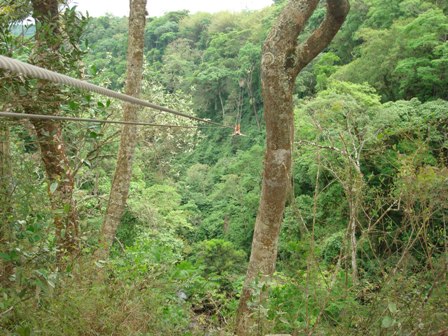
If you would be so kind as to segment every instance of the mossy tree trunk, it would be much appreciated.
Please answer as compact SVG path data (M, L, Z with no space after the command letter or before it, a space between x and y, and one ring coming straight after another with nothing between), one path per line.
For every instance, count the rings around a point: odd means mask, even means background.
M265 284L274 273L277 254L277 244L287 196L291 189L292 152L294 135L293 92L297 75L310 62L329 44L342 25L349 10L349 4L347 0L328 0L326 16L319 27L313 32L304 43L298 44L298 37L318 5L319 0L290 0L284 8L270 32L264 44L262 54L262 90L266 127L266 147L261 197L256 220L250 259L237 314L236 335L243 335L260 334L260 329L256 327L260 321L256 321L248 305L252 295L252 285L255 279ZM262 302L264 294L263 290L256 302Z
M72 258L79 252L79 233L77 208L73 197L74 187L74 178L67 155L63 138L61 124L56 121L32 119L31 121L36 131L36 135L46 173L48 184L48 192L54 217L54 222L56 229L57 253L59 265L64 266L67 257ZM36 21L35 45L30 60L32 64L61 72L60 49L62 38L60 33L59 0L32 0L33 16ZM60 90L54 85L42 80L37 81L37 92L32 102L26 104L25 109L27 113L40 113L52 115L59 114L62 96Z
M11 240L10 218L11 214L12 175L11 162L10 145L9 128L7 122L0 121L0 252L4 252L4 249L7 249L8 244ZM13 269L13 265L9 262L7 262L0 258L0 284L8 281L9 277L12 273Z
M117 229L124 211L127 200L132 173L132 165L137 139L137 127L133 125L125 125L122 130L116 168L114 176L108 204L101 232L99 249L95 253L96 259L107 259L110 248L114 240ZM143 68L144 30L146 19L146 0L130 0L129 35L128 41L127 64L127 71L125 89L125 93L136 97L140 96ZM123 120L128 121L137 121L138 115L138 106L125 103L123 107Z
M12 172L11 165L10 142L9 128L7 122L3 121L0 121L0 224L1 222L0 231L0 240L1 242L3 237L7 236L7 231L10 231L4 226L9 220L8 218L10 214L11 206L11 184Z

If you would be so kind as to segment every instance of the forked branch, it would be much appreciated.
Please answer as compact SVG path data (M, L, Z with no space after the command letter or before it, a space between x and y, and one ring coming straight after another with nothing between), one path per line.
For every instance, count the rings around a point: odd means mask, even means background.
M320 25L308 38L305 42L297 46L296 51L297 62L294 70L297 74L321 52L332 40L343 24L350 8L349 0L327 0L327 9L325 18Z

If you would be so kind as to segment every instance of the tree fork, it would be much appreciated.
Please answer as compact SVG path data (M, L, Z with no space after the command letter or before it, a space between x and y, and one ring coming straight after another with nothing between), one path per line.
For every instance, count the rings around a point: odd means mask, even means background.
M251 315L248 303L252 295L251 285L258 276L265 284L274 273L277 254L277 244L287 197L291 187L292 154L294 135L293 92L296 78L300 71L309 63L329 44L344 22L349 10L348 0L328 0L326 16L319 27L313 32L304 43L298 44L298 37L318 5L319 0L290 0L281 13L266 39L262 50L262 90L264 105L266 128L266 147L261 197L255 225L251 254L245 281L240 299L236 322L236 334L240 336L251 335L253 329L257 326L257 322ZM261 293L261 301L266 293Z

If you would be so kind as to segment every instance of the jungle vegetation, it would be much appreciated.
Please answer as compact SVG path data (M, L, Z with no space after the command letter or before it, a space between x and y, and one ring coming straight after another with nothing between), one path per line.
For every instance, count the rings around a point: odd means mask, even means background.
M0 54L44 67L118 91L127 92L157 104L229 127L197 127L194 121L149 109L131 110L118 101L100 95L0 70L0 111L118 120L129 117L148 122L181 126L173 128L139 126L126 131L120 125L0 118L0 335L234 335L239 302L244 286L251 293L246 304L251 321L246 335L288 334L293 335L448 335L448 239L448 4L441 0L350 0L350 12L330 44L305 66L290 85L293 115L283 128L291 130L291 170L287 175L286 203L281 218L275 271L267 280L254 274L249 282L245 282L262 187L266 145L265 105L261 80L263 44L285 7L299 0L275 0L271 6L258 11L207 13L171 12L159 17L147 16L144 24L142 65L141 89L130 88L128 74L131 21L126 17L86 17L58 0L0 0ZM106 245L103 232L110 195L117 189L114 177L126 163L116 159L125 134L135 136L132 154L124 154L124 159L132 157L127 194L115 231ZM317 2L315 7L296 43L305 43L327 17L326 1ZM238 125L243 135L233 134Z

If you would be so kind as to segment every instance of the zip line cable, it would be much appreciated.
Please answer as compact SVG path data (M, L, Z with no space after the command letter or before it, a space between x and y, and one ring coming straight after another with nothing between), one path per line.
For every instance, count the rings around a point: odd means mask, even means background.
M215 126L199 126L177 125L157 124L145 122L134 122L126 121L108 120L104 120L84 118L70 117L49 115L31 114L24 113L4 112L0 112L0 117L22 118L31 119L54 120L70 121L87 122L93 123L116 124L138 125L145 126L161 127L172 128L219 128Z
M67 85L84 90L95 92L101 95L117 99L130 103L150 108L200 122L202 122L224 128L233 128L230 126L226 126L209 120L196 117L171 109L154 104L141 99L98 86L85 81L73 78L68 76L17 60L1 55L0 56L0 68L20 74L29 77L37 78Z

